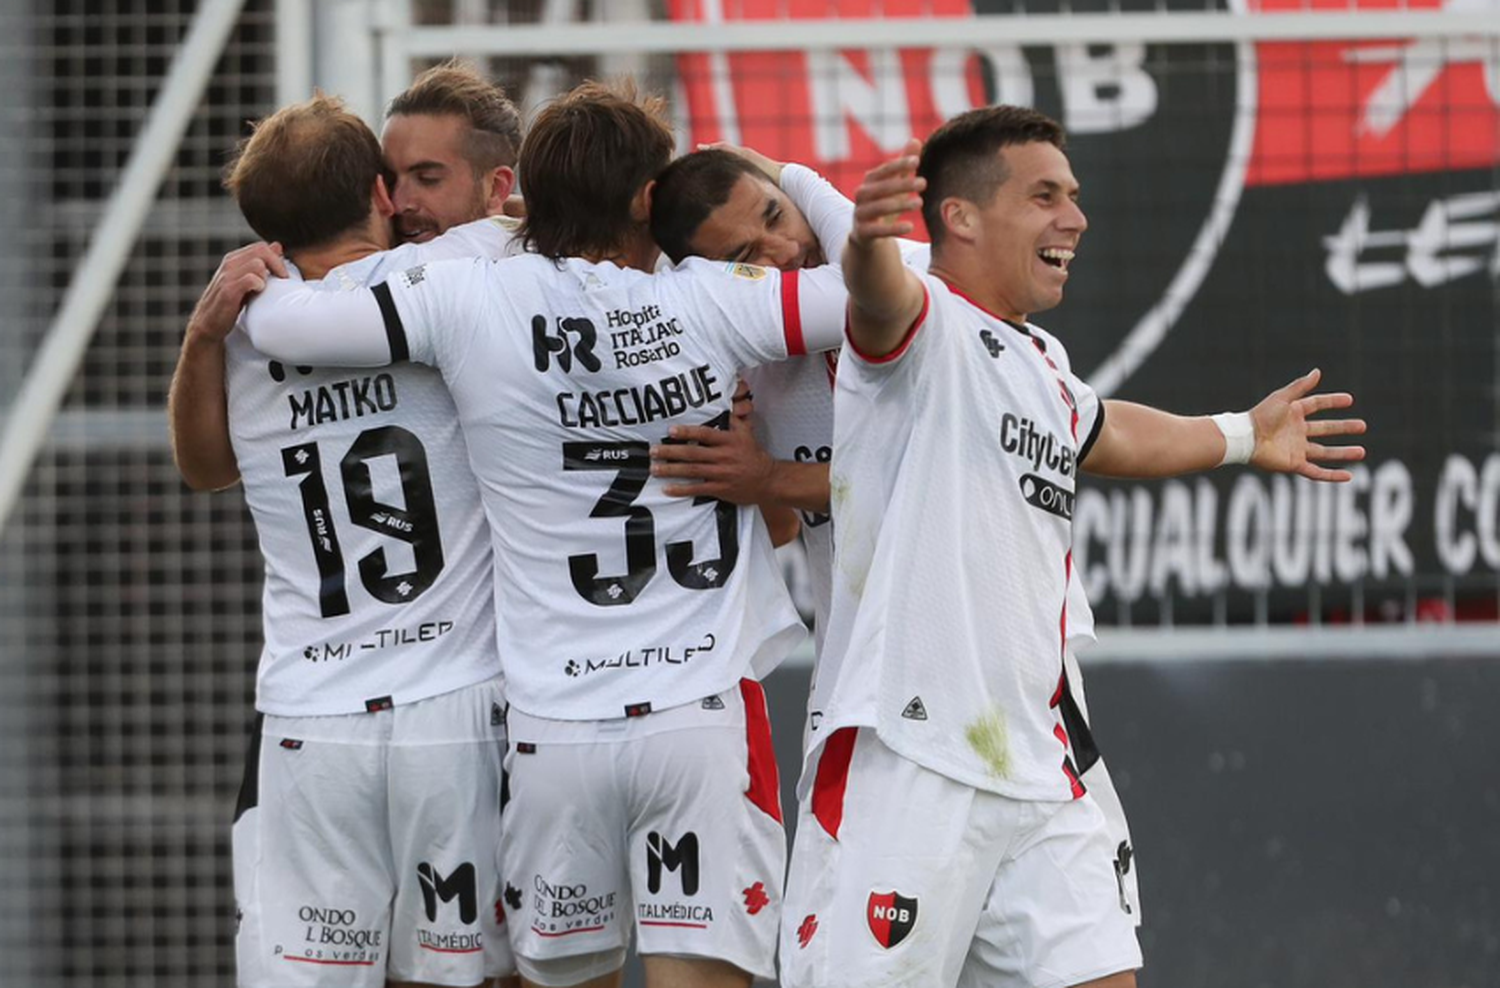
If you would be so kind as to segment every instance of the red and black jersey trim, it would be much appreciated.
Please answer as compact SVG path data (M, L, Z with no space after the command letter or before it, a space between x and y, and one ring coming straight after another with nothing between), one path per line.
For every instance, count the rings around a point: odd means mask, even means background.
M788 356L803 356L807 353L802 324L799 291L799 271L793 270L781 273L780 288L783 328Z
M1058 683L1055 700L1072 752L1073 761L1078 777L1086 774L1099 760L1101 756L1089 725L1072 693L1065 668Z
M1086 460L1101 432L1105 417L1105 406L1102 400L1097 403L1097 413L1093 424L1087 437L1081 445L1076 461L1081 464Z
M908 328L895 348L885 355L870 355L861 350L850 333L847 314L845 324L845 335L850 348L860 359L869 364L878 365L890 363L897 360L905 354L910 347L919 329L925 322L930 311L931 299L928 287L924 281L923 286L923 301L921 309Z
M381 313L388 342L392 364L410 360L409 347L405 331L388 284L382 283L371 287Z

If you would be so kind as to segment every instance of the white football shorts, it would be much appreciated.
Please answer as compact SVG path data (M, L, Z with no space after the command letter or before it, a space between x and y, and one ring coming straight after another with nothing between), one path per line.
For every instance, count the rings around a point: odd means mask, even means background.
M1133 917L1126 909L1109 826L1090 794L1068 802L1018 801L963 785L895 754L869 729L847 728L827 738L819 755L815 780L802 803L783 918L782 984L788 988L835 988L876 985L893 988L1063 988L1142 966Z
M620 967L634 927L640 953L721 959L762 978L773 978L786 852L777 774L763 689L746 679L737 686L696 703L611 721L564 722L510 710L509 799L504 817L504 859L513 946L522 975L543 985L569 985Z
M466 986L515 971L507 940L499 856L504 699L499 679L416 702L359 714L289 718L264 715L258 718L233 831L234 883L238 915L236 942L238 984L244 988L378 988L390 980Z

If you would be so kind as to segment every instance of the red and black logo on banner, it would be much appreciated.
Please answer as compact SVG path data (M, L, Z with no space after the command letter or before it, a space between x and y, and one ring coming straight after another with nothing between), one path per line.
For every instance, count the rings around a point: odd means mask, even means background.
M913 929L918 914L918 899L904 897L894 890L886 893L871 892L867 905L867 923L875 939L883 948L890 949L904 941Z

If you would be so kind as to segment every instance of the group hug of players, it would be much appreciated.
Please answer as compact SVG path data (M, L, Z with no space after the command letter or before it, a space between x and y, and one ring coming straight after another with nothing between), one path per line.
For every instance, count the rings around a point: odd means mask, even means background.
M963 114L868 174L853 204L809 169L719 148L678 157L658 100L588 83L543 108L525 134L504 94L469 67L431 69L390 105L380 139L337 100L319 95L260 120L231 163L225 182L260 242L227 255L191 317L170 396L174 451L186 481L203 490L242 482L266 563L257 717L233 832L239 983L249 988L314 985L616 985L633 935L650 988L739 986L779 976L785 986L1133 986L1140 960L1135 872L1122 812L1090 734L1073 647L1093 626L1071 562L1070 510L1079 469L1119 477L1162 476L1237 462L1337 482L1364 450L1323 440L1365 431L1361 420L1308 418L1352 403L1348 394L1314 394L1316 371L1270 394L1249 412L1188 418L1097 396L1072 370L1063 344L1027 319L1058 304L1086 223L1058 124L1029 109L996 105ZM805 637L773 553L773 538L803 538L814 582L818 660L805 729L797 835L789 863L762 679ZM920 207L931 246L903 239Z

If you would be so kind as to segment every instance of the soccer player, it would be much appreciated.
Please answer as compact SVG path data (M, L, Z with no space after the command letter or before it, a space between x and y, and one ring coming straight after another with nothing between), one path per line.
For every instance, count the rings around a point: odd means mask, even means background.
M277 250L258 243L226 259L193 315L183 353L197 343L227 362L227 419L234 475L242 474L266 562L265 645L257 678L258 713L233 833L239 982L243 986L427 984L472 985L515 972L504 929L504 891L498 869L504 700L494 630L491 557L478 489L447 390L437 373L412 365L371 373L270 361L230 331L245 295L285 268ZM319 97L284 109L261 122L233 162L226 181L253 230L283 245L302 275L335 292L382 280L388 270L433 258L503 254L511 236L496 220L471 223L431 242L390 251L392 206L374 133L333 98ZM195 377L180 364L171 402L176 449L214 443L193 434L195 412L210 420L225 402L188 387Z
M518 111L501 89L464 62L451 61L425 71L388 105L382 136L383 152L395 181L392 191L397 236L403 241L426 242L450 228L486 216L501 216L515 183L514 171L521 142L521 126Z
M666 487L666 493L679 496L715 496L736 502L797 509L811 580L815 633L819 647L826 627L834 538L828 512L828 471L833 425L832 389L838 354L832 350L746 370L745 379L755 396L766 448L762 448L747 425L717 432L697 427L679 427L673 436L683 442L653 446L653 474L659 477L690 481ZM740 153L710 147L676 159L658 177L651 208L651 234L674 264L692 256L769 266L792 272L826 263L819 242L799 208L775 182L784 167L765 160L771 175ZM790 171L807 184L824 184L811 170L792 165Z
M814 705L821 710L789 881L783 956L783 983L793 986L1133 986L1140 956L1131 918L1123 908L1107 826L1083 777L1096 753L1064 669L1073 492L1079 467L1110 476L1157 477L1236 461L1328 481L1348 480L1348 472L1319 465L1360 460L1361 446L1324 446L1320 439L1365 431L1361 420L1309 421L1313 413L1350 406L1350 395L1312 394L1316 371L1273 393L1248 413L1191 419L1120 401L1103 402L1071 371L1064 346L1028 319L1059 303L1086 223L1058 124L1031 110L1001 106L962 114L935 132L924 147L870 172L856 197L855 225L842 259L850 292L849 337L838 377L832 486L839 537L832 616ZM934 243L930 273L904 266L894 240L911 228L898 217L919 203Z
M769 452L745 429L714 433L691 426L678 430L678 437L693 441L653 447L655 475L699 482L666 487L668 494L711 494L741 503L784 504L790 496L803 509L801 533L808 563L814 608L817 654L821 654L832 593L834 531L828 513L828 470L833 432L834 353L792 359L745 372L758 397L758 413ZM808 167L775 162L749 149L703 148L676 160L659 176L652 204L652 233L673 262L693 255L771 264L788 269L822 262L826 242L828 256L840 259L853 219L853 203ZM1137 926L1142 919L1129 825L1103 757L1086 771L1086 784L1105 816L1115 852L1120 898ZM1092 612L1079 580L1068 582L1068 634L1063 662L1085 723L1088 717L1077 653L1096 641ZM924 271L931 259L928 244L898 239L904 263ZM806 736L822 711L811 709L803 729Z
M388 107L383 144L397 240L427 241L437 233L490 216L500 216L515 184L514 170L522 137L518 112L502 90L465 62L451 61L422 72ZM229 436L224 395L224 343L248 290L258 290L269 274L284 275L279 248L259 244L228 254L203 295L191 321L173 378L169 406L175 462L186 484L194 490L222 490L240 481L239 470ZM491 232L478 227L486 240Z
M290 363L378 366L408 358L440 368L454 396L481 484L495 548L497 611L510 705L509 802L505 817L504 866L522 904L511 913L513 944L524 979L540 985L603 984L616 977L633 927L652 987L748 985L752 976L772 977L785 848L763 692L757 682L802 636L758 512L709 499L669 499L649 476L648 449L676 423L728 425L733 378L741 368L840 342L845 298L837 270L786 273L748 265L695 262L652 277L658 252L646 225L653 178L669 160L674 140L658 108L589 83L544 109L531 126L520 160L529 211L523 235L534 254L508 260L419 266L370 291L330 295L278 280L247 311L244 322L257 348ZM323 324L341 326L336 335L308 331Z

